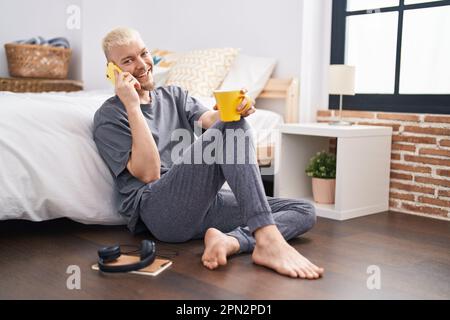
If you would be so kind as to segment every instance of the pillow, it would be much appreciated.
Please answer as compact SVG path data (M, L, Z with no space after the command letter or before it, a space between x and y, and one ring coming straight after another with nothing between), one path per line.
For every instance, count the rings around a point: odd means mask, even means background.
M113 92L82 94L20 93L0 92L0 172L0 220L21 219L39 221L65 217L84 223L115 224L126 224L125 220L118 213L117 195L113 179L106 165L99 155L92 137L93 114Z
M162 67L158 65L157 65L153 67L152 75L154 80L155 86L155 87L159 87L164 85L167 79L170 69L170 67Z
M172 52L168 50L155 49L151 51L154 64L152 75L155 83L155 87L159 87L165 85L171 68L174 65L181 55L181 53Z
M272 58L251 56L240 54L235 60L229 72L221 85L220 89L224 90L246 88L248 91L248 95L254 99L262 92L274 69L276 64L276 59Z
M154 63L154 65L157 66L165 68L169 68L175 64L177 60L180 56L180 53L176 53L168 50L155 49L151 51L151 53Z
M230 70L232 64L238 54L239 50L234 48L213 48L215 49L195 50L182 55L171 69L169 73L166 85L176 85L188 90L191 95L198 96L203 96L207 97L212 96L214 90L218 88L221 84Z

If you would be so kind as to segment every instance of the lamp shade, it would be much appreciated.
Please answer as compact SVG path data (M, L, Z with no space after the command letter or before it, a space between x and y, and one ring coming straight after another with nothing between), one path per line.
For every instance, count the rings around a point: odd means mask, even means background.
M329 94L342 95L355 95L355 67L353 66L338 64L334 65L329 65Z

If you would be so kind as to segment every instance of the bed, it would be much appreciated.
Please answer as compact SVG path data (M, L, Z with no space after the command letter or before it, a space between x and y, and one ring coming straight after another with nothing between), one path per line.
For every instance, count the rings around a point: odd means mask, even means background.
M0 220L17 219L40 221L64 217L86 224L125 224L124 220L117 212L117 197L113 179L106 165L100 157L92 137L92 120L95 112L103 102L113 94L113 89L72 92L20 93L0 91ZM254 114L247 118L255 133L255 141L258 148L258 159L260 166L270 167L273 163L273 156L277 141L276 127L283 122L294 122L296 118L298 95L298 84L296 79L278 79L270 78L258 95L257 108L259 99L281 99L285 101L283 109L278 112L260 109ZM213 108L214 98L196 96L206 107Z

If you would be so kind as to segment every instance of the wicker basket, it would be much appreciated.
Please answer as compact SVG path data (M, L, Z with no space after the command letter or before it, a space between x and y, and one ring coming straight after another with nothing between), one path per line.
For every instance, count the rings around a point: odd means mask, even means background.
M9 43L4 45L8 62L9 76L16 77L58 79L66 79L67 77L69 64L71 56L71 49L56 47L37 45L21 44Z

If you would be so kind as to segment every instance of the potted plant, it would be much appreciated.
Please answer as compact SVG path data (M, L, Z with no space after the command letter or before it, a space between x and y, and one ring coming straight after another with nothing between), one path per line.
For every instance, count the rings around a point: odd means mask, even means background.
M312 177L312 188L314 201L318 203L330 204L334 204L335 199L336 165L336 157L334 154L323 151L321 151L311 158L308 166L305 171L308 176Z

